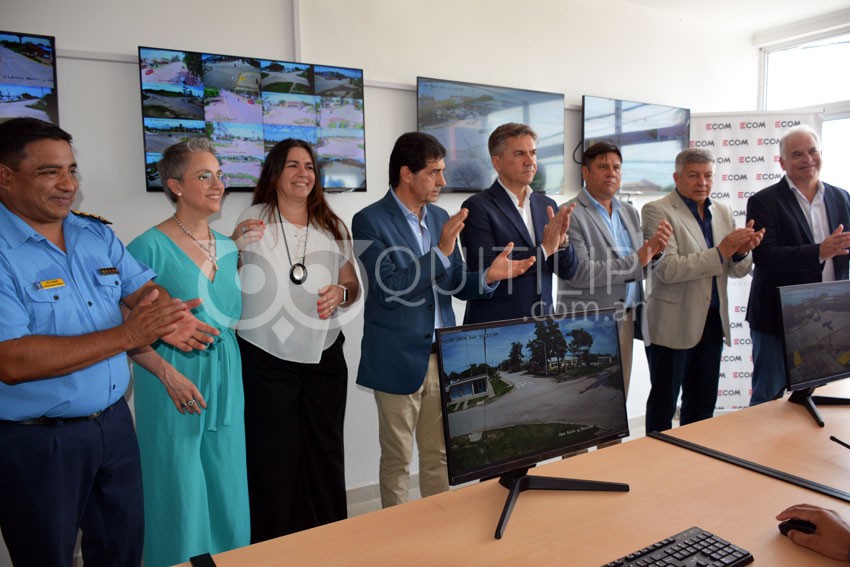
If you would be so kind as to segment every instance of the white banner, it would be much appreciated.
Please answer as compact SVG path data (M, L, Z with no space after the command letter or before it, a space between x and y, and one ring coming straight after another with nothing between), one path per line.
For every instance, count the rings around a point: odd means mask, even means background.
M732 209L739 227L745 226L747 199L755 192L777 182L784 174L779 163L779 137L788 128L801 124L808 124L821 134L822 116L816 113L756 112L750 113L691 115L691 146L705 148L713 151L718 160L710 199L727 203ZM732 347L724 347L720 376L716 410L723 411L738 409L748 406L751 392L752 352L749 328L745 320L751 277L739 279L730 278L728 288Z

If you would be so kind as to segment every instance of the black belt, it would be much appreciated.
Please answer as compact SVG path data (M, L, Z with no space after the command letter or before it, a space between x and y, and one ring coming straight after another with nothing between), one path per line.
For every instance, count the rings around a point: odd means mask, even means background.
M94 420L98 418L106 412L114 408L115 404L105 409L86 416L76 417L50 417L44 416L37 418L16 421L14 420L0 420L0 423L6 424L23 425L40 425L57 426L74 423Z

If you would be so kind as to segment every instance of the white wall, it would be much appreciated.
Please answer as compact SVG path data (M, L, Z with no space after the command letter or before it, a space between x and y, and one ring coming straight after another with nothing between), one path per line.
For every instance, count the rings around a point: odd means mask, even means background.
M417 75L566 93L567 107L566 160L581 137L577 111L583 93L689 107L696 113L755 109L758 86L758 53L747 37L725 35L714 26L684 25L662 12L642 8L625 0L529 0L519 3L508 0L251 0L239 3L216 0L76 0L3 0L2 29L57 36L60 124L73 135L83 178L81 208L111 218L121 239L128 241L172 212L163 195L145 193L138 75L135 58L138 45L292 60L300 52L301 61L364 68L365 74L367 193L330 195L331 204L347 223L358 209L383 196L387 183L387 158L397 135L416 128L414 86ZM354 386L362 327L359 319L347 328L346 352L351 378L346 426L347 484L350 488L377 483L377 426L372 394ZM649 384L642 349L637 348L629 412L632 417L641 415ZM229 234L236 216L248 203L248 194L231 194L215 227ZM454 213L464 196L445 195L440 204ZM576 188L569 186L559 202L574 196ZM567 171L567 179L579 179L576 166Z

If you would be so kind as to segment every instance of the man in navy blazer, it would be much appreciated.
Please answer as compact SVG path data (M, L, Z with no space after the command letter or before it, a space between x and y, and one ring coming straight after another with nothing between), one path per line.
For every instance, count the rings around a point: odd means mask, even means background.
M765 228L765 236L760 246L752 252L755 269L748 302L747 315L752 337L754 364L751 406L782 396L786 381L784 367L778 286L848 279L848 248L850 244L850 233L843 230L850 227L850 198L846 191L819 181L821 158L819 138L812 128L802 125L787 130L779 139L780 164L786 174L779 182L756 193L747 200L747 218L754 221L756 229Z
M382 504L385 508L408 500L409 466L415 433L420 459L420 489L423 497L447 490L448 484L434 334L435 328L455 325L452 296L464 299L490 297L495 282L525 272L536 260L510 261L510 247L494 258L488 269L475 274L468 271L456 243L467 215L463 209L453 216L434 204L444 184L445 148L434 137L423 133L405 133L397 140L390 157L389 177L392 188L385 197L361 210L352 218L353 239L368 246L359 256L367 294L365 302L364 327L357 384L374 390L378 412L381 453L379 475Z
M489 300L468 300L463 324L468 324L550 314L553 310L552 289L553 273L564 279L572 277L577 267L577 258L566 234L574 204L560 209L552 199L531 190L530 185L537 171L536 145L538 137L531 128L523 124L509 123L498 127L490 136L488 145L492 163L499 176L490 188L468 199L462 206L470 211L461 238L469 266L474 270L486 266L511 243L515 246L513 250L513 258L536 258L536 264L524 274L497 288Z

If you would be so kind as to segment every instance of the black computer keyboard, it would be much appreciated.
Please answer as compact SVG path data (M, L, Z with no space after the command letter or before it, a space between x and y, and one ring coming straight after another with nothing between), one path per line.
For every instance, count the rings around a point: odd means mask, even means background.
M602 566L605 567L736 567L746 565L754 561L751 553L698 527L693 527L655 543Z

